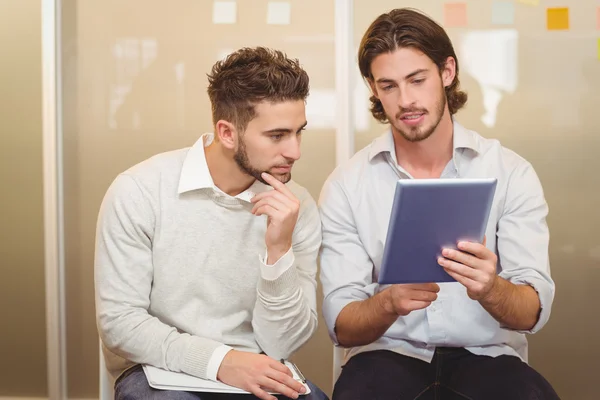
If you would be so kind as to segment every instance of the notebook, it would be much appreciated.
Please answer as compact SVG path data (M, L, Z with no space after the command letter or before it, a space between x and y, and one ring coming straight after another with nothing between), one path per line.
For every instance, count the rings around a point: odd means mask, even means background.
M221 393L244 394L250 393L243 390L223 383L199 378L183 373L169 371L152 366L144 365L143 368L150 386L155 389L200 392ZM292 371L293 377L296 381L302 382L291 362L285 361L285 365ZM304 394L308 394L311 392L308 385L304 383L306 391ZM275 395L280 393L270 393Z

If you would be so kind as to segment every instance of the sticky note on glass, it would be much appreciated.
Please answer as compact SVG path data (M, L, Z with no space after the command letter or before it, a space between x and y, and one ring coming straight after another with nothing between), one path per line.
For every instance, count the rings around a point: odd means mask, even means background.
M492 23L498 25L510 25L514 24L515 18L515 7L514 3L506 1L495 1L492 5Z
M236 1L214 1L213 6L213 24L235 24L237 15L237 6Z
M286 1L269 1L267 8L267 24L276 25L289 25L291 21L291 4Z
M444 6L444 14L445 26L450 27L463 27L467 26L467 3L446 3Z
M516 0L520 3L521 3L532 6L538 6L540 2L540 0Z
M569 8L547 8L547 30L569 30Z

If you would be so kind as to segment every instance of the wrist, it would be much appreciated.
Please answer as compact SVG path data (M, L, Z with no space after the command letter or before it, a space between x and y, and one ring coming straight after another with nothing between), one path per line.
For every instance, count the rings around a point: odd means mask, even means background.
M273 265L280 259L289 251L291 247L291 243L288 244L280 245L267 246L267 256L266 265Z
M503 281L501 277L496 277L488 293L480 299L480 304L487 306L495 306L499 304L503 297L504 284L509 282Z
M232 365L235 362L232 360L236 355L237 351L232 349L232 350L228 351L223 358L218 368L216 376L218 381L222 381L221 376L223 372L223 370Z
M374 296L378 299L379 304L379 308L384 316L391 316L393 315L396 316L394 309L393 304L391 293L391 287Z

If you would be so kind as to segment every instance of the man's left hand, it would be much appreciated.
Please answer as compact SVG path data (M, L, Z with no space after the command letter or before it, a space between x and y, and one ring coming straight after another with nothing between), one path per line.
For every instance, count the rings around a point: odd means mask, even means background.
M272 186L274 190L263 192L258 194L251 200L254 205L252 213L256 215L268 215L265 239L268 257L267 264L273 264L286 253L291 248L293 231L298 218L300 202L289 189L286 185L269 174L263 172L262 177L266 182Z
M484 237L484 244L462 241L458 243L458 250L452 249L443 249L442 256L438 258L438 262L448 274L466 287L468 295L471 299L479 301L483 300L492 293L496 286L498 280L497 271L497 256L485 246L486 241Z

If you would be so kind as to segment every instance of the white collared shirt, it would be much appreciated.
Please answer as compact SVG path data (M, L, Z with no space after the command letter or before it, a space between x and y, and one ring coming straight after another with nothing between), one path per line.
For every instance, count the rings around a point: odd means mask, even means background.
M319 203L323 233L323 243L320 255L321 277L324 294L323 311L330 335L336 344L335 322L342 309L352 302L366 299L384 289L377 283L381 264L396 183L398 179L413 179L408 173L397 164L393 134L389 130L333 172L324 185ZM549 319L555 288L550 275L548 250L549 236L546 220L548 209L539 180L532 166L517 154L501 146L497 140L487 139L463 127L454 121L454 155L442 174L441 178L480 178L493 177L499 179L486 231L487 247L499 256L498 267L500 276L515 284L529 284L537 291L542 306L539 320L529 334L538 331ZM425 309L416 311L398 319L381 338L368 345L349 349L347 357L365 351L386 349L427 361L431 361L436 346L463 347L475 354L494 356L509 354L527 361L527 344L525 333L504 328L476 301L471 300L460 283L441 283L438 299Z

